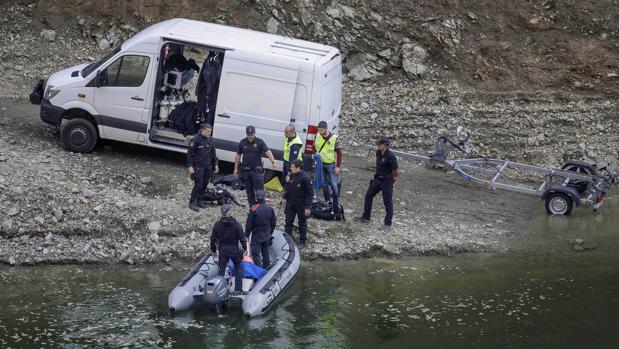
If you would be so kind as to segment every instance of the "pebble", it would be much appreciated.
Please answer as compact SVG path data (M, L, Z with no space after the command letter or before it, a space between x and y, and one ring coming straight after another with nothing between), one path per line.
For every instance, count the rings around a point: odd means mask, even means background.
M141 183L146 184L148 184L152 182L152 178L147 176L148 177L141 177L140 179Z
M8 210L7 215L10 217L17 215L19 212L19 211L16 207L12 207Z
M148 230L153 232L157 232L159 231L161 227L161 223L158 221L154 221L148 224Z
M91 198L95 196L96 194L96 192L92 190L88 189L84 189L83 191L83 195L87 198Z

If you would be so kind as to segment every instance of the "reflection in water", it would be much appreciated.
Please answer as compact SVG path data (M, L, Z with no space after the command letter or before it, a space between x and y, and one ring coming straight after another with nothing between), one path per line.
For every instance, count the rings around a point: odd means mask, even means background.
M300 347L325 348L406 348L410 347L439 348L455 346L495 348L500 346L517 347L613 347L619 338L619 271L619 253L618 209L612 200L610 207L595 214L580 212L571 218L538 216L532 220L528 240L534 242L520 253L497 255L462 255L454 257L421 257L398 261L382 259L331 263L304 263L297 279L278 302L262 317L247 319L241 314L240 305L233 305L221 316L210 313L183 313L170 317L167 311L167 294L191 267L64 266L0 268L0 348L39 348L43 347L86 348L130 347L137 348L244 348L267 347L285 348ZM581 252L572 251L565 240L574 238L595 242L598 248Z

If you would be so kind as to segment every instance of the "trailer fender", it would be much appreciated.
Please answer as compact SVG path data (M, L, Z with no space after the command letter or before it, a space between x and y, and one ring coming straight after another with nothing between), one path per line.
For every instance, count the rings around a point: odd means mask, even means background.
M572 200L576 207L580 206L580 196L578 192L575 188L566 186L558 185L555 184L550 186L546 189L542 195L541 200L545 200L547 196L551 194L556 192L563 193L569 196Z

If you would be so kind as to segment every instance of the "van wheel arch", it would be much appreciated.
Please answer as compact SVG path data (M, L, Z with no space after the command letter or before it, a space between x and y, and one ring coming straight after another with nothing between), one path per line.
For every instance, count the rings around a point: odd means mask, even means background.
M76 108L66 110L63 114L63 120L71 120L77 118L82 118L87 120L93 125L97 128L97 123L95 118L88 112L82 109ZM98 128L97 130L97 136L98 134Z

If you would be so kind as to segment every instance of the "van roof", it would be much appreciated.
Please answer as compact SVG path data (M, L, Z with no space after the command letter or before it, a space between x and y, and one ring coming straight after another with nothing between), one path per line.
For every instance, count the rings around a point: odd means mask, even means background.
M123 50L147 51L153 53L158 53L160 37L199 45L220 48L230 50L240 49L265 53L270 53L302 59L312 63L322 59L326 56L340 53L336 48L312 42L257 31L222 25L186 19L176 18L157 23L143 30L128 40L123 45Z

